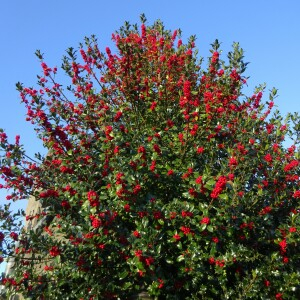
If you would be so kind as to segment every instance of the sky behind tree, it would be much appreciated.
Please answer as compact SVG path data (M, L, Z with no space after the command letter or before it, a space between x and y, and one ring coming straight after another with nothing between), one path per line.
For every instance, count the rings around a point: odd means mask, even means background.
M222 43L223 57L225 57L233 42L238 42L245 51L245 60L250 62L245 75L251 77L248 81L249 93L260 83L266 82L269 89L274 86L279 89L278 107L283 114L298 110L298 88L300 84L300 78L298 74L300 65L297 55L300 51L300 2L296 0L282 1L278 0L254 1L247 1L243 2L234 0L227 1L219 0L212 2L207 0L201 1L196 0L183 2L178 0L168 1L123 1L119 0L108 2L94 0L78 1L80 0L64 1L54 0L46 2L34 0L27 1L4 1L0 8L1 13L0 22L1 29L0 36L1 45L0 50L0 101L1 105L0 116L0 128L4 128L12 139L18 133L31 155L41 148L41 144L37 139L31 125L25 121L25 109L15 88L16 82L20 81L26 86L34 86L36 82L36 75L41 73L40 63L33 53L39 48L45 55L45 61L51 67L61 65L61 59L68 47L77 48L79 43L83 41L84 37L94 34L98 37L100 44L104 49L107 45L112 46L111 34L121 26L125 20L138 24L140 14L145 13L149 24L160 18L165 24L166 28L173 30L178 28L182 29L184 41L192 34L197 34L197 45L200 55L206 58L209 54L210 44L217 38Z
M300 52L300 2L296 0L255 0L249 1L225 0L200 0L182 1L176 0L128 1L120 0L110 1L88 0L60 0L42 1L32 0L24 1L16 0L14 1L2 1L0 8L0 66L0 128L4 129L12 142L16 134L21 136L21 140L31 157L36 152L46 153L42 148L42 144L36 137L33 127L25 121L25 109L15 88L16 82L20 81L26 86L36 86L36 75L41 73L40 63L33 53L39 48L45 55L45 62L51 67L60 66L62 57L68 47L77 48L85 36L96 35L102 48L112 46L111 34L126 22L139 23L139 15L144 12L150 25L158 18L163 21L167 29L174 30L178 28L182 29L184 42L191 35L197 35L196 43L200 56L207 58L209 54L210 44L217 38L222 44L224 59L233 42L238 42L245 51L245 60L250 62L245 75L249 76L247 93L250 97L256 85L266 82L269 90L274 86L279 89L279 96L275 104L283 115L289 112L299 111L300 62L297 56ZM0 204L5 203L5 191L0 190ZM206 67L206 60L202 66ZM266 92L264 99L268 97Z

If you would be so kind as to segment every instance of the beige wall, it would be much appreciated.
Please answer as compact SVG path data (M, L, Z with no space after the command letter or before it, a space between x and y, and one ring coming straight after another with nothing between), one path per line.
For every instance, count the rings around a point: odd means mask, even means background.
M35 200L33 196L29 198L27 206L25 212L26 216L34 216L41 213L42 208L40 202ZM27 220L27 222L25 218L25 222L24 226L25 230L32 229L36 226L40 218L34 218L31 220ZM13 260L9 261L6 267L5 274L8 275L13 272L13 268L14 262ZM7 298L10 300L22 300L25 298L21 296L23 295L14 295ZM0 300L5 298L0 298Z

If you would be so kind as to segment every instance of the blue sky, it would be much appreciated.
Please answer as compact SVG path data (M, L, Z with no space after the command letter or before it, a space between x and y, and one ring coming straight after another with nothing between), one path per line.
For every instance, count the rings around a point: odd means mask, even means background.
M36 138L35 133L31 125L25 121L25 109L20 102L19 96L15 89L15 83L19 81L28 86L34 86L36 82L36 75L40 73L40 64L33 53L39 48L45 55L45 61L52 67L61 65L61 59L67 48L71 46L76 48L86 35L96 34L103 49L110 44L111 33L118 29L127 20L134 23L139 22L139 14L145 13L150 24L159 17L165 24L166 28L173 29L182 28L184 39L193 34L197 35L197 45L201 56L208 57L209 46L217 37L222 43L222 47L225 55L234 41L239 43L245 51L245 60L250 62L246 75L251 77L248 82L250 90L260 83L266 82L269 89L274 86L279 89L278 107L282 114L289 112L299 111L300 63L298 56L300 52L300 0L254 0L250 1L224 0L204 0L180 1L154 0L150 1L126 0L103 1L97 0L57 0L45 1L29 0L25 1L15 0L13 1L1 1L0 10L0 128L4 128L12 140L16 134L21 134L21 140L31 156L36 152L43 152L40 141ZM5 202L5 193L0 190L0 203Z

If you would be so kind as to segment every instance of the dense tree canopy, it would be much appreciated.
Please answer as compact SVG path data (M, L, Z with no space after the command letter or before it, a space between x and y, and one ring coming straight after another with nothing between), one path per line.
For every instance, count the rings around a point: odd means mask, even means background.
M140 28L127 24L112 36L117 50L100 51L95 37L87 38L78 51L69 48L61 66L69 80L65 87L56 81L57 69L48 67L41 53L37 52L44 73L38 79L38 89L17 85L27 110L27 120L33 124L48 153L45 157L38 155L33 159L28 158L17 136L15 143L10 143L2 130L0 138L2 152L0 171L4 180L3 188L12 191L8 198L15 201L33 196L42 205L41 213L26 216L27 230L16 231L13 217L10 225L4 221L0 235L2 258L14 258L13 273L1 279L8 291L20 293L31 299L128 299L142 291L161 299L300 299L299 181L298 115L289 116L285 119L273 108L277 90L271 90L267 101L262 100L265 87L260 85L250 97L242 94L247 78L243 75L247 65L243 60L243 51L236 42L227 59L223 61L218 41L213 42L207 68L203 66L195 48L195 37L191 37L186 44L182 42L179 31L167 31L159 20L149 27L143 20ZM287 136L293 142L289 148L283 145ZM31 229L29 225L34 220L39 220L39 225ZM7 209L1 215L2 220L9 217Z

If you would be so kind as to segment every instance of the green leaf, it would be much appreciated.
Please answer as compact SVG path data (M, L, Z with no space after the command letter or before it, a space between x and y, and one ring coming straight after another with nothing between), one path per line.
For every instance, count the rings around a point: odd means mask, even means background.
M181 255L177 257L177 262L180 262L184 260L185 258L185 256L183 255Z
M119 279L122 280L126 277L128 276L128 271L124 270L126 271L124 271L119 275Z
M203 231L206 229L207 225L208 224L201 224L200 229L199 227L201 233Z
M160 254L162 245L160 244L159 244L156 250L157 250L157 253Z
M215 185L216 181L212 179L208 180L208 182L207 180L206 185L211 185L211 186Z
M213 226L209 225L208 224L207 229L209 232L213 232Z
M131 282L127 282L122 286L124 290L128 289L132 284Z
M149 221L148 219L144 217L143 219L142 217L142 224L145 229L148 225Z
M177 244L177 248L181 250L182 248L182 243L180 242L178 243Z
M218 197L223 200L228 200L228 195L226 194L220 194Z
M164 225L164 220L162 219L158 219L158 223L161 225Z

